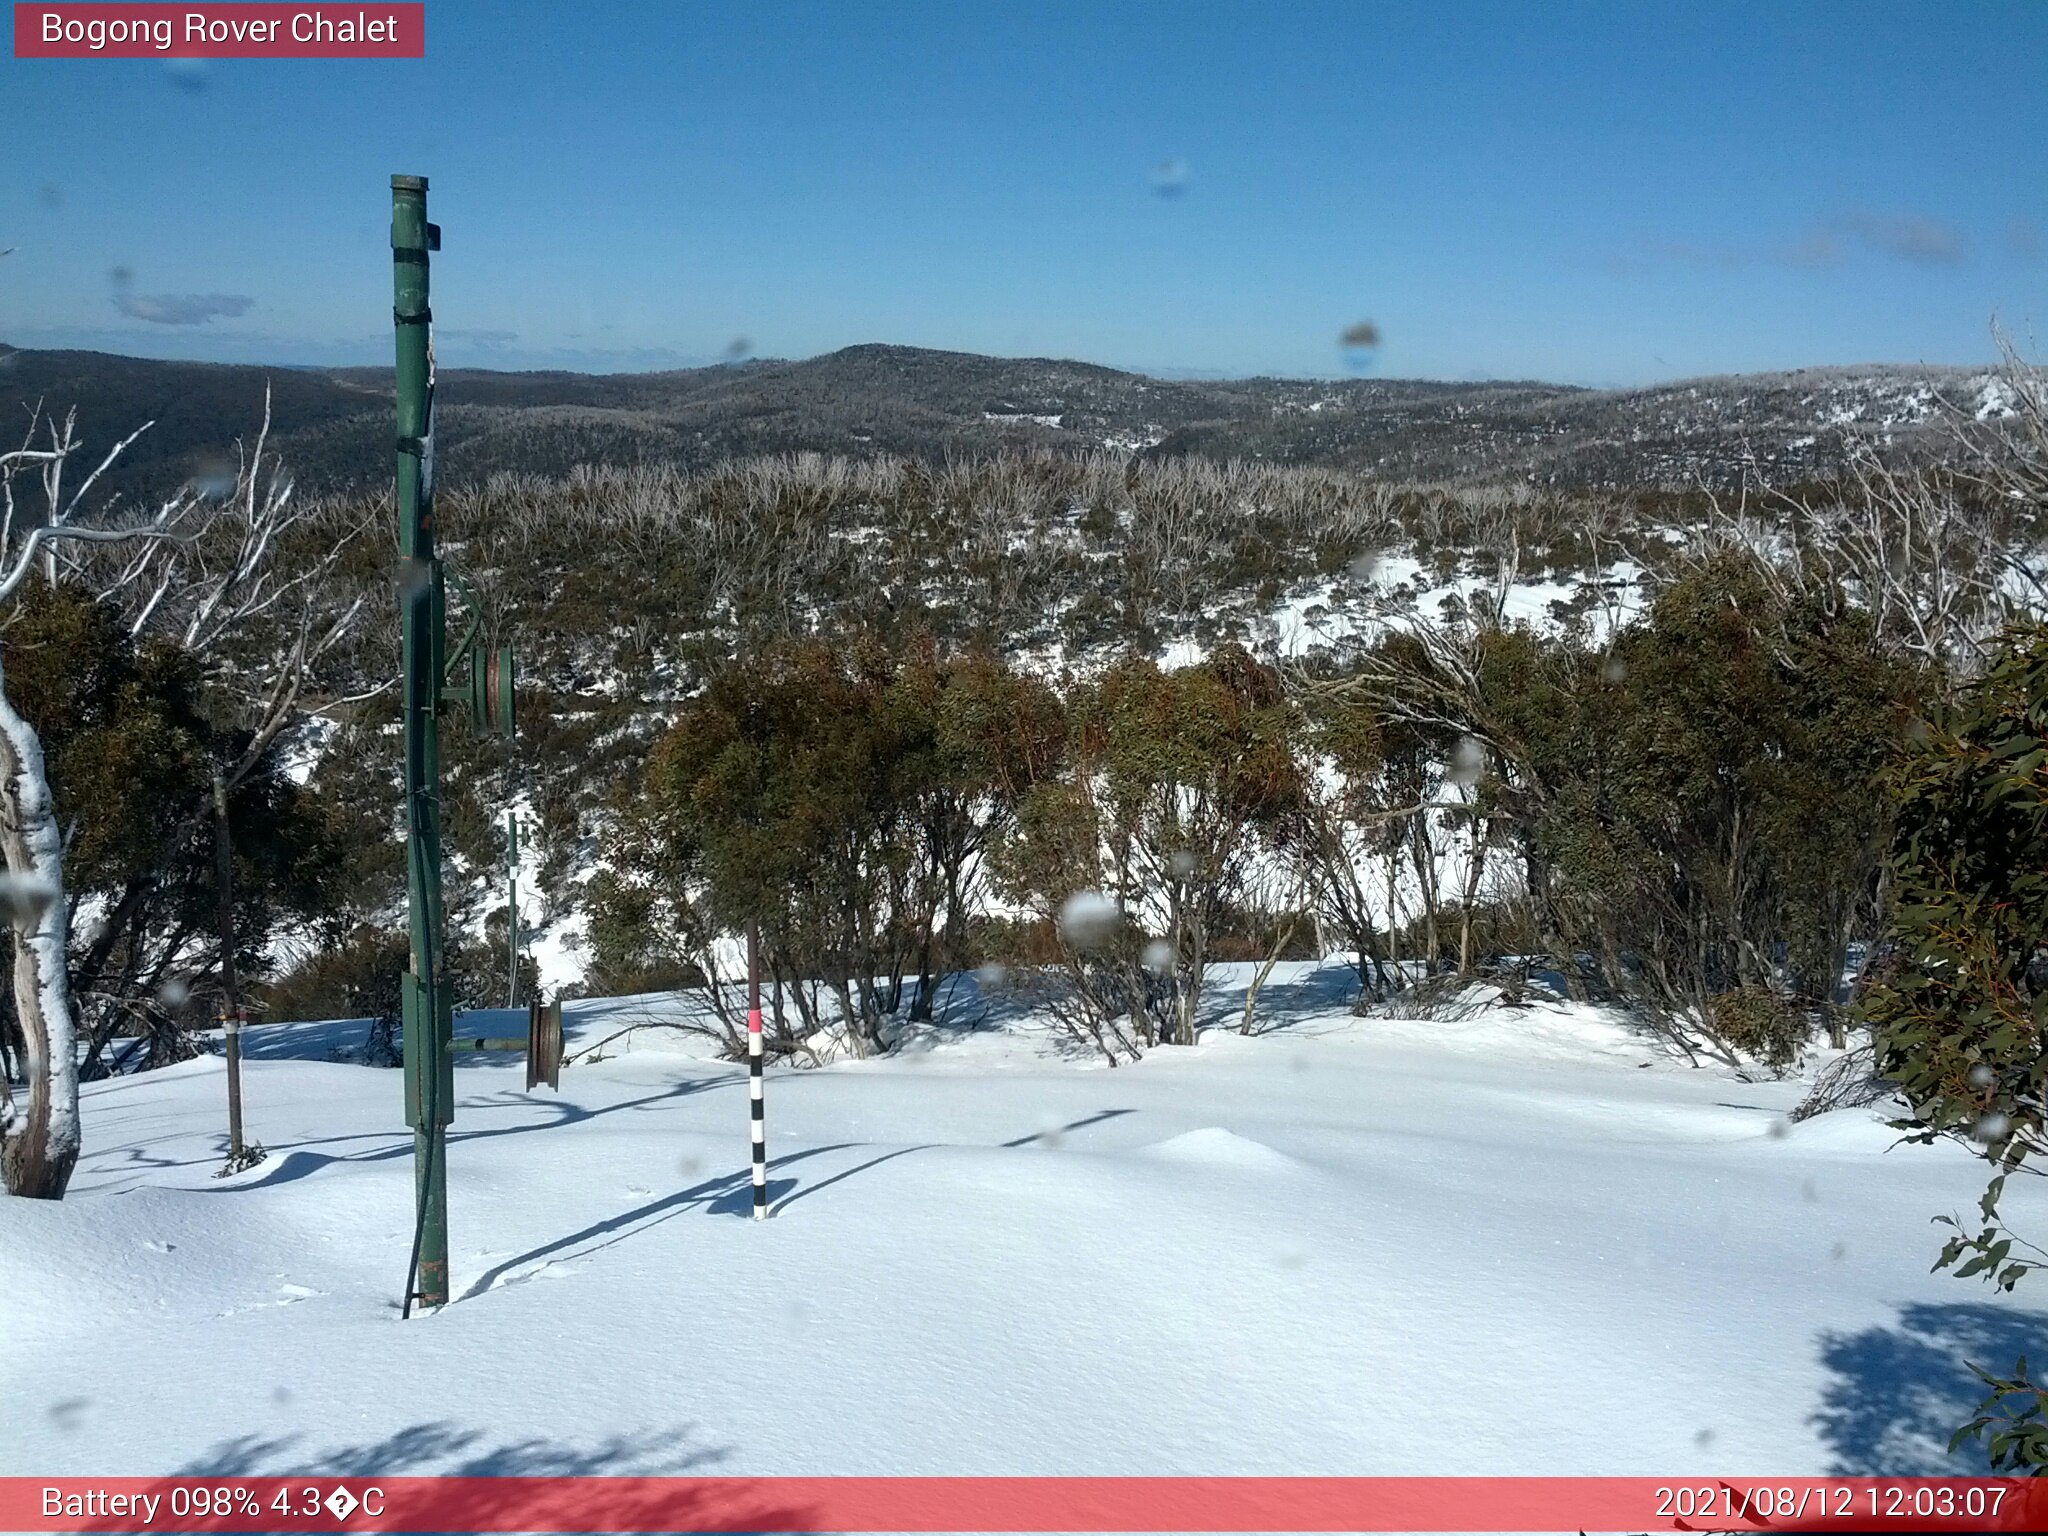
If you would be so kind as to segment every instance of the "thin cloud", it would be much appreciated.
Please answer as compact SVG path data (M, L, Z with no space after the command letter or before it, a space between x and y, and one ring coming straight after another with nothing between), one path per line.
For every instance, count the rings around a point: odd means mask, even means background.
M442 339L460 341L483 347L500 347L508 345L520 339L518 333L505 330L462 328L443 328L437 333Z
M2005 243L2010 253L2023 259L2032 259L2040 254L2042 247L2042 236L2039 227L2028 219L2017 216L2007 224L2005 231Z
M1966 251L1960 233L1945 223L1921 215L1884 213L1867 210L1852 210L1837 216L1836 221L1845 232L1875 252L1921 266L1952 265L1962 262Z
M1920 214L1851 208L1820 217L1790 236L1759 244L1727 244L1666 237L1645 237L1608 259L1609 268L1625 273L1665 266L1685 266L1730 270L1773 265L1808 271L1838 268L1860 253L1928 268L1958 265L1966 259L1967 246L1959 230L1945 222Z
M156 324L175 326L198 326L220 317L238 317L252 308L253 300L246 295L148 295L119 292L114 295L113 302L118 311L132 318Z

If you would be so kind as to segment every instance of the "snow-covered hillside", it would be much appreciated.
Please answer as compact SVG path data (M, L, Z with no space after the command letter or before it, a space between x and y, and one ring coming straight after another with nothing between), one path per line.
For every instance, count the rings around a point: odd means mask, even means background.
M1012 448L1162 452L1369 470L1394 479L1602 486L1733 484L1745 464L1793 478L1835 465L1848 442L1909 440L1947 405L1979 419L2003 414L2013 403L1995 368L1873 364L1689 378L1636 387L1595 389L1526 380L1458 381L1386 377L1164 379L1070 360L1002 357L867 343L802 360L763 359L651 374L442 370L436 399L448 451L444 485L480 484L496 471L556 476L595 459L708 467L722 460L796 451L966 458ZM219 451L227 423L246 423L274 385L275 444L309 493L376 483L387 471L388 379L373 369L262 369L0 346L0 390L23 402L62 400L102 427L129 423L168 398L189 406L157 425L145 452L116 469L108 486L141 501L195 450Z
M410 1233L412 1167L397 1074L324 1059L346 1029L288 1026L258 1038L244 1083L249 1125L270 1159L221 1181L223 1078L218 1058L88 1086L85 1156L66 1202L0 1202L0 1292L17 1322L0 1363L4 1473L679 1470L799 1473L1912 1473L1971 1469L1940 1449L1978 1395L1964 1359L2002 1366L2041 1343L2048 1317L1930 1273L1935 1214L1971 1206L1982 1170L1954 1148L1898 1147L1875 1109L1786 1121L1804 1086L1681 1066L1601 1012L1549 1003L1452 1022L1350 1017L1335 964L1284 969L1261 996L1262 1035L1222 1031L1116 1071L1063 1052L1041 1020L992 1012L961 985L952 1022L881 1060L770 1074L773 1220L747 1220L746 1092L741 1074L650 1028L566 1069L560 1095L523 1093L516 1061L463 1057L450 1154L455 1305L405 1323L396 1308ZM570 1032L584 1048L662 1005L572 1003ZM2007 1210L2021 1232L2048 1229L2048 1201L2016 1189ZM1238 1010L1245 972L1226 968L1213 1002L1219 1020Z

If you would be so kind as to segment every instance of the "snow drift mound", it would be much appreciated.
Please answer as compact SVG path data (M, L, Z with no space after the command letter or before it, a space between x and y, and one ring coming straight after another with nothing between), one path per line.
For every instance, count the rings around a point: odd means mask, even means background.
M1265 1144L1218 1127L1207 1127L1190 1131L1140 1149L1140 1155L1191 1165L1260 1174L1306 1171L1307 1165Z

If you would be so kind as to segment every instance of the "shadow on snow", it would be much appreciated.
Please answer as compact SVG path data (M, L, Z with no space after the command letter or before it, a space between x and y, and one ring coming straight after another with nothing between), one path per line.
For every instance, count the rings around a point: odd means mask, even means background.
M172 1474L178 1477L299 1476L366 1478L415 1475L523 1478L709 1475L726 1451L692 1446L688 1430L606 1438L589 1445L540 1436L494 1441L482 1431L443 1423L413 1423L372 1442L340 1447L309 1447L302 1435L241 1435L223 1441ZM619 1529L708 1529L803 1532L815 1525L814 1511L748 1493L725 1490L665 1491L613 1483L604 1489L607 1523ZM463 1519L477 1530L501 1521L491 1503L516 1500L521 1515L536 1518L540 1528L575 1529L592 1496L589 1486L535 1487L528 1483L499 1494L473 1486L463 1491Z
M1983 1303L1962 1304L1910 1304L1900 1309L1897 1323L1851 1334L1823 1333L1819 1356L1830 1375L1813 1422L1834 1456L1828 1473L1838 1476L1982 1476L1990 1471L1982 1441L1966 1442L1949 1455L1946 1445L1957 1428L1972 1419L1987 1390L1970 1368L1972 1363L2005 1375L2021 1355L2048 1360L2048 1315Z
M751 1216L753 1202L750 1168L714 1177L624 1211L505 1260L492 1267L463 1293L467 1300L523 1277L518 1273L530 1265L559 1262L563 1257L580 1258L614 1245L692 1210L714 1215ZM796 1178L769 1178L767 1188L770 1213L777 1216L799 1201L896 1158L932 1149L936 1144L918 1144L888 1151L805 1186ZM1065 1134L1130 1113L1128 1109L1110 1109L1073 1121L1068 1125L1019 1137L1001 1144L1005 1149L1018 1149L1044 1141L1056 1141ZM771 1158L767 1167L777 1172L810 1158L855 1147L857 1143L833 1143Z

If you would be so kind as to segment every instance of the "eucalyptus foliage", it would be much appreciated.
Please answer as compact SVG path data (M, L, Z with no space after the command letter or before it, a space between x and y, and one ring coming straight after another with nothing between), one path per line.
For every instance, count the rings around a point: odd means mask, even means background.
M2009 1175L2041 1172L2048 1059L2042 1048L2048 1017L2048 752L2048 626L2011 630L2001 656L1908 744L1892 776L1898 822L1892 865L1895 904L1890 975L1869 997L1865 1014L1875 1028L1880 1065L1911 1105L1901 1125L1914 1141L1957 1140L1974 1147L1996 1170L1970 1227L1954 1216L1935 1219L1955 1230L1934 1265L2009 1290L2048 1253L2003 1228L1997 1209ZM1956 1441L1982 1434L1997 1466L2048 1471L2048 1435L2040 1424L2042 1403L2022 1360L2012 1378L1980 1372L1992 1393Z

